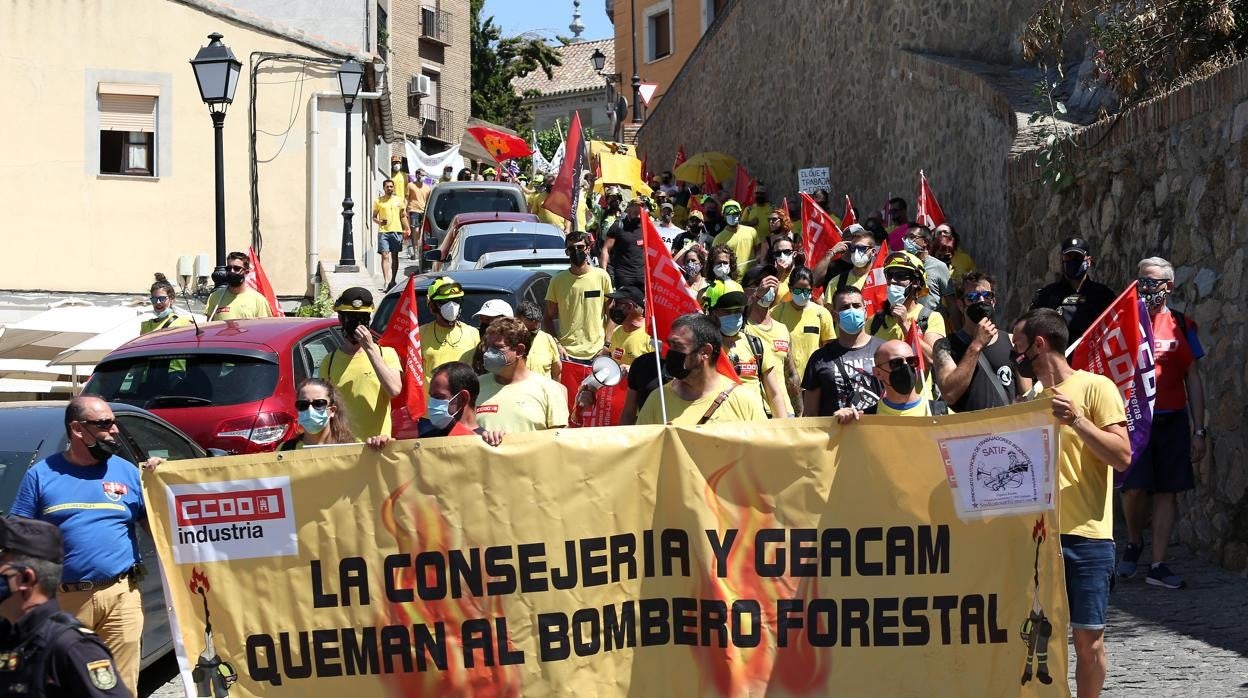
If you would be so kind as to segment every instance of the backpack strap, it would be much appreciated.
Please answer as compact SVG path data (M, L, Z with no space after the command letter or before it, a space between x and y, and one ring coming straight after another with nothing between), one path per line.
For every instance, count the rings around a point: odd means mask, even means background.
M925 333L927 332L928 322L933 312L931 308L925 304L922 304L920 312L917 321L921 332Z
M733 381L726 389L720 392L704 414L696 424L700 425L707 423L712 416L726 400L738 384Z
M886 319L886 315L882 309L873 315L869 334L874 335L882 328Z

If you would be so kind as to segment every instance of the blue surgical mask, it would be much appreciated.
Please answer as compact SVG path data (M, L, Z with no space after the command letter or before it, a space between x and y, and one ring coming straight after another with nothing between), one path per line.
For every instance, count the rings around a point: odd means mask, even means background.
M168 306L163 311L155 312L154 310L154 319L161 319L169 315L172 311L172 306Z
M305 432L312 434L318 434L326 427L330 419L329 408L318 409L314 407L310 407L306 410L299 411L298 416L298 422Z
M916 256L920 256L922 252L922 248L911 238L904 238L903 245L906 252Z
M891 305L896 306L904 304L906 298L908 287L895 284L889 284L887 290L887 297Z
M428 397L426 418L438 429L442 429L448 426L454 421L455 415L450 411L451 399L443 399Z
M721 317L720 316L719 321L721 333L726 336L733 336L739 333L742 328L744 323L744 319L743 315L737 314Z
M757 305L761 307L768 308L773 304L776 298L776 288L768 288L757 302Z
M725 214L725 221L728 226L736 226L740 219L740 214Z
M506 354L503 350L490 348L483 351L482 360L484 368L491 373L497 374L511 364L507 361Z
M840 329L849 334L854 334L861 331L865 325L865 309L861 308L847 308L838 312L837 316Z

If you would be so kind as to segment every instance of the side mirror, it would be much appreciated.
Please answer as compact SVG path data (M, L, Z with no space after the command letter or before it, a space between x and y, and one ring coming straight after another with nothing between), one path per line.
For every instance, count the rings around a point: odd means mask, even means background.
M207 448L207 457L221 457L229 455L227 451L217 448Z
M441 250L436 249L432 250L426 251L423 256L424 261L434 263L442 262L442 255Z

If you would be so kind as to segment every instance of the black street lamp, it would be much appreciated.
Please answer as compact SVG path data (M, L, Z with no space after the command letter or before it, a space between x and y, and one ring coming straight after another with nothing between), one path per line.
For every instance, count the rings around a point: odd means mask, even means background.
M363 77L363 65L349 58L341 64L338 73L341 94L343 99L346 119L345 175L345 195L342 205L343 226L340 257L336 270L340 272L354 272L359 271L355 256L352 227L353 209L354 204L351 195L351 114L354 102L358 95Z
M641 81L638 72L637 66L636 43L636 18L635 6L636 0L631 0L631 6L630 10L631 14L630 22L631 32L631 43L632 63L633 73L632 77L633 97L633 123L640 124L642 121L640 109L640 89Z
M216 267L212 275L214 286L224 285L226 273L225 209L223 155L223 126L227 108L232 103L239 79L241 64L228 47L221 43L222 34L214 32L208 36L210 43L200 49L191 62L202 101L208 106L214 129L215 149L215 206L216 226L215 235Z

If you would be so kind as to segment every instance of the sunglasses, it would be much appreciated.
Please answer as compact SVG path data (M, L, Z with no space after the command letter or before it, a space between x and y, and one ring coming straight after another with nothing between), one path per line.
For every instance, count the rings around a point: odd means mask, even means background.
M859 252L863 252L868 253L874 249L874 247L869 245L851 245L850 250L851 253Z
M995 294L991 291L973 291L965 294L964 300L968 305L982 301L995 301Z
M789 249L787 250L777 250L775 254L778 257L790 257L794 255L794 250Z
M887 364L890 371L899 369L906 365L916 369L918 368L918 358L913 356L909 357L903 357L888 359Z
M231 272L242 273L246 271L246 267L242 266L227 266L226 269Z
M1143 288L1156 288L1166 284L1170 279L1159 279L1142 277L1137 280L1138 285Z
M148 299L153 304L155 304L167 302L171 299L167 296L153 296Z
M913 282L916 280L916 276L912 272L906 271L886 271L885 276L887 280L892 281L904 282L905 281Z
M104 431L111 430L116 423L114 419L97 419L93 420L79 420L80 423L85 424Z
M297 399L295 402L296 409L300 411L305 411L312 407L314 407L319 410L323 410L330 404L328 399L317 399L313 400Z

